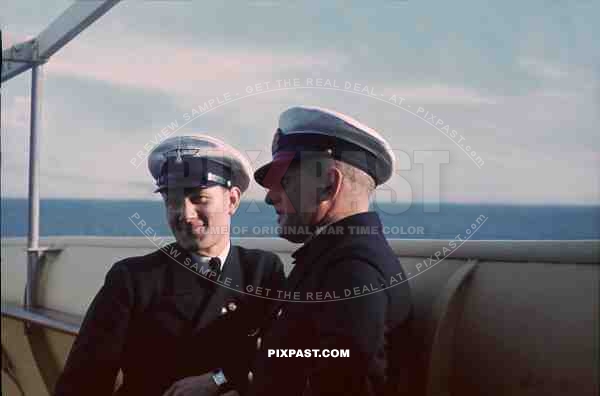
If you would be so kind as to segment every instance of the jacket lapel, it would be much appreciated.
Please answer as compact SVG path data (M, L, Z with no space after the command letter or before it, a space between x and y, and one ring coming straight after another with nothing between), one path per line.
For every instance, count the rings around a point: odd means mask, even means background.
M208 297L208 301L204 306L199 319L195 326L195 330L197 331L205 327L218 317L224 314L230 314L230 309L223 314L223 308L227 309L228 303L234 302L235 310L239 304L235 302L239 300L241 295L234 290L244 290L244 286L242 276L242 271L237 247L231 246L230 251L223 267L220 279L221 282L207 282L211 284L212 294ZM224 283L227 278L231 279L228 287Z
M162 307L167 310L171 309L177 312L177 314L187 321L192 321L198 310L202 308L209 297L210 297L212 284L185 266L185 259L192 257L185 253L185 256L174 260L169 258L169 276L159 302Z
M327 253L332 251L331 248L335 246L337 240L328 235L317 235L291 255L294 259L293 268L286 281L286 291L293 294L300 286L304 280L311 276L312 271L318 270L318 263ZM269 321L274 320L281 315L287 304L292 303L294 301L280 300L273 304L269 317Z
M293 294L303 281L305 279L309 276L312 268L313 261L305 261L302 259L296 263L296 259L293 264L294 266L289 276L286 281L285 291L290 292ZM291 301L279 300L273 304L268 317L269 322L280 316L282 311L287 304L291 303Z

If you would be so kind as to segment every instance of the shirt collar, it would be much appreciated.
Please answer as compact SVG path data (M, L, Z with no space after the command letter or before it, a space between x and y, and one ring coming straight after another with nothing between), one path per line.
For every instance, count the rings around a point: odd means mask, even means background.
M231 244L229 239L226 246L222 252L217 256L214 256L219 258L220 262L220 270L222 271L226 260L231 249ZM198 255L197 253L191 253L191 254L195 261L199 262L201 264L208 261L207 258L210 259L210 257Z
M225 248L221 253L221 254L217 256L220 260L220 269L223 270L223 267L230 251L231 245L230 240L228 240Z

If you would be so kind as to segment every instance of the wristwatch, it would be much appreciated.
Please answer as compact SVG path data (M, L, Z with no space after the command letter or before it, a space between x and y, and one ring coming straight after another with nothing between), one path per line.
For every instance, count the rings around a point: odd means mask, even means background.
M223 390L227 385L228 381L223 371L220 368L215 370L212 373L212 378L214 382L219 390Z

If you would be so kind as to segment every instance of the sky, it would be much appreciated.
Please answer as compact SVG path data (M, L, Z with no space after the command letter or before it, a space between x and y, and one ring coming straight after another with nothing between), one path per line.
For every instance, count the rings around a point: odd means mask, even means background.
M202 133L221 138L244 153L256 168L270 159L270 144L281 112L294 105L322 106L347 114L378 131L396 152L396 174L376 193L376 200L549 204L600 204L600 45L600 29L593 15L600 15L600 2L590 0L572 1L563 0L486 2L381 1L225 1L221 2L124 0L58 52L43 67L41 146L41 198L156 199L144 156L160 137ZM30 72L2 84L1 184L2 198L27 196ZM3 0L0 16L4 48L36 36L73 3L69 1ZM265 190L253 183L245 198L262 200Z

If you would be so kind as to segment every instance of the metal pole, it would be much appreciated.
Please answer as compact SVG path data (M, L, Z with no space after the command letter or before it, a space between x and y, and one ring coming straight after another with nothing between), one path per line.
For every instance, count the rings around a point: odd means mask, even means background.
M25 308L33 308L36 303L36 295L39 254L39 208L40 204L39 183L39 130L41 117L41 100L40 100L42 84L42 64L35 64L32 68L31 93L30 134L29 159L29 188L28 192L29 198L29 204L28 255L27 280L25 299Z

